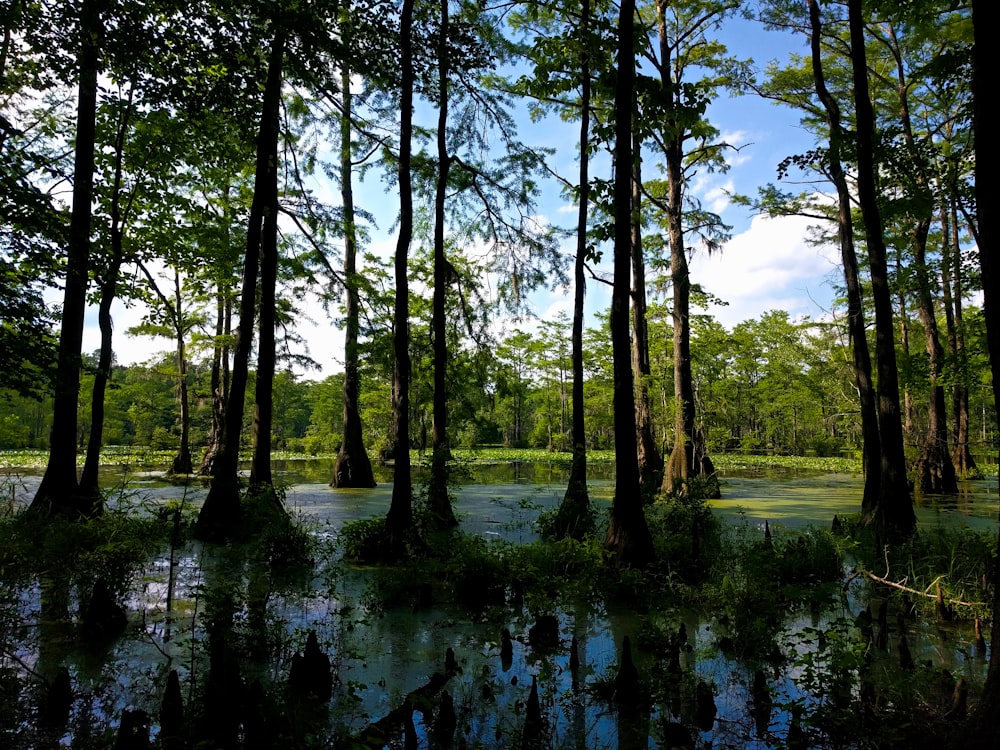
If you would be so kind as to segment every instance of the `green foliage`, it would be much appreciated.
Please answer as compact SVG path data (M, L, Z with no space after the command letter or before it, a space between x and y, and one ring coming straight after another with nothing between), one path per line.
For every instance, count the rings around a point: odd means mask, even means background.
M704 580L719 552L723 528L722 523L713 513L708 504L712 477L697 477L688 481L684 490L678 489L663 500L647 507L646 515L656 552L657 566L686 583L693 583Z
M719 616L719 646L725 652L746 660L780 660L781 649L779 643L785 618L793 607L808 604L819 607L833 594L830 585L842 579L843 565L839 548L829 531L814 528L795 535L783 533L780 529L762 529L745 522L724 529L712 579L705 593L722 612Z
M252 489L243 495L241 506L241 537L251 543L272 570L289 572L312 567L317 547L316 537L301 519L288 513L284 501L284 491L280 488L264 487L256 490Z
M383 536L385 523L383 518L369 518L346 522L342 525L338 533L338 543L345 559L358 562L373 562L379 559L381 541Z
M962 601L972 606L957 606L954 612L955 619L969 622L976 618L985 621L990 613L989 590L984 588L984 582L992 581L993 565L997 552L997 536L995 532L973 529L944 521L921 528L918 533L900 545L875 549L873 529L862 524L859 515L841 520L837 543L848 549L863 569L891 579L907 580L907 587L934 595L939 585L946 601ZM936 618L935 599L922 596L913 596L915 605L925 616Z
M162 549L169 539L171 529L161 516L126 496L122 496L100 516L84 520L70 520L58 515L44 519L26 511L0 514L0 533L6 541L0 553L0 576L10 587L24 586L35 574L60 576L68 587L75 586L80 597L89 591L98 578L103 579L114 596L121 598L135 584L135 578L152 554Z

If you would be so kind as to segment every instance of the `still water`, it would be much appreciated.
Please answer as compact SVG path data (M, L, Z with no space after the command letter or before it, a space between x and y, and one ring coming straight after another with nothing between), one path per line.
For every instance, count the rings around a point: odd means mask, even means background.
M528 605L509 611L503 624L513 635L513 659L500 659L500 628L495 616L476 615L445 605L385 607L371 593L377 577L371 569L333 564L314 578L271 591L257 602L248 594L236 619L262 618L284 650L261 677L276 685L285 679L293 650L302 648L307 630L314 630L333 662L337 682L328 721L336 734L351 734L386 714L443 667L445 649L452 647L462 671L448 683L460 721L458 733L470 746L508 748L520 733L532 679L537 680L552 747L661 747L678 725L695 740L717 747L771 748L783 746L791 717L781 706L818 700L804 690L806 655L816 648L812 633L853 619L860 607L858 580L824 611L790 611L775 640L786 659L767 673L775 708L763 717L752 712L751 682L760 662L725 655L719 644L726 625L715 614L664 601L658 610L639 614L627 606L590 601L557 608L560 646L550 651L533 650L527 635L536 615ZM174 556L154 560L136 582L129 602L129 632L101 654L79 652L65 623L45 623L45 581L21 595L21 617L40 626L22 640L15 657L43 675L63 664L69 666L75 686L77 727L87 714L114 724L124 707L141 707L155 717L166 671L177 668L183 686L204 677L206 592L231 584L243 564L226 549L194 543ZM766 519L778 539L858 511L862 478L847 474L771 472L722 474L722 499L711 504L729 522L760 531ZM543 464L506 464L473 468L467 484L457 488L456 510L463 531L491 540L524 543L538 538L531 524L541 510L557 507L567 484L565 467ZM614 674L624 635L632 638L640 668L652 662L654 654L643 652L643 633L676 631L683 622L689 645L678 653L682 676L670 701L650 708L638 743L619 734L618 714L594 694L594 686ZM328 487L329 461L277 462L274 476L285 488L287 507L306 518L315 533L333 539L346 521L386 515L391 496L391 476L384 472L372 490L336 490ZM996 479L965 483L958 498L923 498L916 509L922 529L958 523L995 530L997 509ZM979 682L985 671L985 659L974 654L970 627L941 628L918 624L914 657ZM157 474L109 471L102 477L106 487L121 489L118 502L141 505L179 498L197 507L207 491L200 483L177 485ZM609 467L595 466L590 474L591 501L609 507L615 490ZM709 726L698 727L697 684L709 685L719 713ZM31 498L38 477L20 476L10 494L18 504ZM581 668L574 676L569 663L569 644L576 637ZM417 723L421 746L427 746L429 736ZM69 746L76 728L61 738Z

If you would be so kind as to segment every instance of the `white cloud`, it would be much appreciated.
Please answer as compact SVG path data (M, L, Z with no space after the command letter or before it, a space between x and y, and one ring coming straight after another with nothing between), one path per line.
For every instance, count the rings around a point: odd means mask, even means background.
M717 214L720 214L728 208L731 203L731 196L736 188L732 180L728 180L723 183L707 190L703 197L703 203L708 210Z
M690 260L691 280L728 303L728 307L713 307L710 311L727 329L745 320L756 318L768 310L779 309L788 311L792 316L809 315L815 317L826 311L832 292L831 286L832 274L839 274L838 251L834 246L811 246L807 241L810 220L800 217L769 218L757 215L751 222L750 227L727 242L721 252L710 255L698 253Z

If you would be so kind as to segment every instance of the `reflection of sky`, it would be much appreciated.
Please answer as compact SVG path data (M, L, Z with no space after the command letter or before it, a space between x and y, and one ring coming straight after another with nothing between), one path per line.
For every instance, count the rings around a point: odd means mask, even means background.
M372 568L345 567L268 596L265 613L270 627L291 635L293 646L302 647L307 630L316 629L322 647L331 654L338 680L330 717L345 732L356 731L396 707L407 693L425 684L433 671L442 669L445 649L452 646L462 671L448 683L467 740L489 747L508 747L520 731L532 676L538 679L543 711L550 717L553 746L574 746L573 737L584 736L587 748L615 748L618 730L615 711L587 692L575 689L568 664L570 640L577 636L584 685L614 676L623 635L631 634L636 662L643 671L664 655L653 652L662 639L648 637L649 632L672 633L684 622L692 649L681 652L683 672L674 709L660 704L649 713L650 747L655 747L665 721L693 723L695 686L699 679L713 686L719 721L700 737L717 745L770 748L786 736L789 719L777 706L794 700L815 701L801 692L802 660L816 653L815 629L829 629L833 619L842 618L841 632L854 638L853 617L862 608L860 579L855 579L844 598L828 613L794 607L774 638L789 661L767 674L775 705L765 738L756 737L748 706L753 667L722 654L718 645L729 624L716 613L693 612L666 600L662 609L641 615L602 603L554 608L559 620L561 646L548 656L532 649L528 633L536 613L527 608L474 615L446 604L380 606L372 593L376 575ZM179 552L172 615L166 613L168 561L165 556L149 565L127 603L132 625L103 661L75 652L71 640L46 647L46 663L67 662L77 686L102 697L92 704L98 715L117 717L124 706L145 707L154 716L166 668L179 668L184 689L193 672L203 679L207 665L202 628L207 588L246 574L227 547L193 545ZM811 524L826 525L834 514L854 514L861 494L861 478L842 473L783 478L726 475L722 487L724 499L712 504L726 516L755 526L768 519L776 536ZM458 517L467 532L518 543L536 539L530 523L540 510L557 506L566 487L557 470L536 483L538 469L522 467L500 483L466 485L456 489ZM286 474L288 507L310 518L318 533L331 536L346 521L385 514L391 498L391 483L369 490L334 490L293 471ZM931 621L912 624L911 647L915 659L981 680L985 662L972 657L970 628L955 626L946 631ZM987 524L996 507L995 480L970 483L959 501L924 503L917 510L924 525L939 519ZM155 504L185 491L146 475L128 502L144 497ZM505 671L499 659L499 630L508 626L514 637L514 661ZM613 479L591 481L592 501L605 508L613 496ZM266 676L280 685L285 678L291 652L286 648ZM25 591L22 614L37 619L38 587ZM33 635L17 653L26 663L35 664L40 643ZM204 496L201 487L187 493L194 504ZM874 657L890 665L897 656L891 653ZM28 490L38 479L23 477ZM417 716L418 733L427 733ZM110 674L113 684L100 687Z

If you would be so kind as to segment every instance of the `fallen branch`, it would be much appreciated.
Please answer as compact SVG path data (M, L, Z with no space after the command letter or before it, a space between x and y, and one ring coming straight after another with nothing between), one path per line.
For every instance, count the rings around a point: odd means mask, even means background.
M932 599L937 599L937 594L924 591L920 591L877 575L862 569L861 572L872 580L882 584L888 586L901 590L914 595ZM948 602L952 604L971 607L978 606L986 606L984 602L966 602L959 599L949 599Z
M426 683L410 692L396 708L392 709L389 713L352 736L343 739L334 744L338 748L382 748L398 739L400 732L413 732L413 711L419 711L426 716L431 712L438 698L438 694L458 670L452 649L448 648L446 657L445 672L434 672Z

